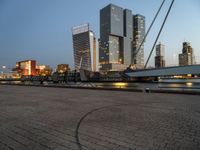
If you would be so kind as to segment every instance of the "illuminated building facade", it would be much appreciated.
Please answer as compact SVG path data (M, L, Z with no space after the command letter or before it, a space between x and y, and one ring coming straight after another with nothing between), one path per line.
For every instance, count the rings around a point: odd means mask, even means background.
M74 60L75 68L78 72L81 69L87 70L95 72L96 70L96 39L94 34L95 33L91 31L89 27L89 24L84 24L79 26L73 27L72 32L73 40L74 56Z
M193 49L190 44L191 43L185 42L183 44L182 54L179 54L179 66L193 65L194 64L193 61Z
M156 51L155 62L155 68L161 68L165 67L165 60L164 58L165 54L164 56L165 50L165 46L163 44L159 43L156 47Z
M50 76L51 75L53 71L51 67L50 69L50 66L42 65L38 65L40 66L36 66L37 75L42 76Z
M134 56L135 52L142 40L144 36L145 28L145 20L143 16L139 15L134 16L131 10L121 8L121 7L111 4L109 4L109 5L100 10L100 28L99 51L99 62L101 66L100 70L115 71L120 71L126 69L129 65L134 64L144 64L144 50L143 45L140 51L136 57Z
M70 69L68 64L58 64L57 66L57 70L55 70L59 73L64 73L69 71Z
M42 76L47 76L51 75L53 70L48 66L42 65L38 65L38 67L35 60L25 60L23 61L17 62L16 64L16 68L13 69L14 72L17 72L15 73L20 75L18 76L39 76L37 75Z
M24 60L26 61L21 61L16 63L16 68L13 70L16 71L21 75L28 76L33 76L37 74L36 67L36 61L34 60Z

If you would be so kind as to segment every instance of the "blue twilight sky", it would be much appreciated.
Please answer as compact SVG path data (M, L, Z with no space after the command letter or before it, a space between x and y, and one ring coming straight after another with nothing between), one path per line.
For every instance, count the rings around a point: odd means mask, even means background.
M9 67L13 67L16 61L27 59L36 59L41 64L47 64L54 67L59 63L68 63L73 68L73 53L71 29L73 26L85 23L90 23L92 29L95 33L97 38L99 38L99 10L110 3L112 3L132 10L134 14L139 13L146 17L146 27L149 26L162 0L0 0L0 66L5 65ZM159 40L166 45L166 60L167 65L176 65L178 57L177 54L181 52L182 48L182 42L185 41L191 42L196 57L197 63L200 63L200 0L175 0L174 6ZM166 0L165 6L156 23L145 43L145 58L147 57L154 41L171 0ZM149 65L154 65L154 59L155 51Z

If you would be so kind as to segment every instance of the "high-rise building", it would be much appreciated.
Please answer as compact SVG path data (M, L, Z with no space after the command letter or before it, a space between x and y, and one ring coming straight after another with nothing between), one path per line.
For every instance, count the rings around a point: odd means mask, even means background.
M133 18L132 11L127 9L125 9L124 12L124 29L123 46L123 63L127 65L133 64L132 63L132 62L133 56L132 58L133 52L133 29L134 31L133 22Z
M118 64L123 64L123 60L122 56L123 50L122 48L123 44L124 28L123 9L119 7L112 4L111 4L100 10L100 31L99 50L99 61L102 67L101 70L113 70L113 65ZM110 67L105 67L108 66Z
M165 67L165 58L164 60L165 52L165 46L163 44L159 43L156 47L156 51L155 62L155 68L161 68Z
M100 10L100 29L99 50L99 61L101 66L101 70L112 71L118 71L126 69L128 66L134 63L133 58L134 60L134 44L132 43L138 44L139 39L140 41L139 35L142 39L142 37L145 31L144 30L145 26L143 25L145 24L144 19L140 22L136 19L134 19L133 15L131 10L121 8L121 7L111 4L109 4L109 5ZM139 63L145 58L141 58L140 62L139 56L143 57L145 55L137 55L138 61L134 62ZM135 28L138 32L134 32ZM135 24L133 21L137 21ZM140 16L142 15L138 15L136 16ZM133 41L138 40L135 42ZM144 50L143 48L140 49Z
M185 42L183 42L183 45L182 54L179 54L179 66L193 65L194 64L193 61L193 49L190 44L191 43Z
M132 64L136 65L136 67L143 68L144 66L144 42L142 45L143 38L144 40L145 32L145 17L141 15L137 14L138 15L133 16L133 21L134 19L133 23L134 29L133 46L133 55ZM140 46L141 44L141 48Z
M78 72L81 69L92 71L96 71L96 39L94 34L95 33L91 31L89 27L89 24L84 24L79 26L73 27L72 32L73 40L74 56L74 60L75 68Z

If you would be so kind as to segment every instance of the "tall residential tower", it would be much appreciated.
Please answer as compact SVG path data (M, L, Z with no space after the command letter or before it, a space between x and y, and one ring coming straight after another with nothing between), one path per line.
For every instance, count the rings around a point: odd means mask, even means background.
M155 68L161 68L165 67L165 58L164 60L165 52L165 46L163 44L159 43L156 47L156 51L155 62Z
M141 15L135 15L134 17L133 15L134 29L133 46L133 55L132 64L134 64L137 66L135 67L143 68L144 66L144 42L142 45L143 38L144 40L145 32L145 17Z
M81 69L92 71L96 71L96 39L94 34L89 28L89 24L84 24L79 26L73 27L72 31L74 52L74 60L75 68L78 72Z
M179 66L193 65L194 64L193 61L193 49L190 44L191 43L185 42L183 44L182 54L179 54Z

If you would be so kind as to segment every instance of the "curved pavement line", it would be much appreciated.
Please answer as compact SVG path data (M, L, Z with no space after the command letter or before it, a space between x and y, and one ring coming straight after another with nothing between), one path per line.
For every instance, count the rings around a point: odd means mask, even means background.
M111 105L98 108L92 110L88 112L84 115L82 116L78 123L76 127L75 134L76 142L78 146L79 150L82 150L82 146L80 142L79 133L79 131L81 124L84 120L86 118L93 113L100 110L111 107L116 106L122 106L131 105L129 104L120 104L116 105Z

